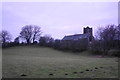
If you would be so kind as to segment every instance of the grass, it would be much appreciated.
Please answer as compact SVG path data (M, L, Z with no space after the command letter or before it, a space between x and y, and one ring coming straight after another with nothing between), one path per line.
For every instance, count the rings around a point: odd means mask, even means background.
M111 58L109 57L106 58L97 56L91 55L87 51L79 53L65 52L59 51L49 48L36 47L28 46L21 46L17 47L14 47L3 49L3 52L2 56L3 60L2 69L2 76L6 78L118 78L118 61L117 63L118 58L114 57Z

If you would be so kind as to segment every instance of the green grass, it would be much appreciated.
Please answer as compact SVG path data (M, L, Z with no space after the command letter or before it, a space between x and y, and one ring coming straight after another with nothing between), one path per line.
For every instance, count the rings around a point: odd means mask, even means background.
M3 60L2 69L2 76L6 78L44 78L117 78L118 76L118 62L115 62L119 59L115 57L110 58L110 57L105 58L97 56L91 55L87 51L79 53L65 52L55 50L50 48L46 48L25 46L20 46L18 47L14 47L3 49L3 53L2 56ZM21 74L24 74L28 76L21 76ZM86 71L86 69L91 70L93 71ZM99 69L95 69L96 66ZM52 73L54 75L48 75ZM79 73L82 71L83 71L83 73ZM69 75L64 75L67 73ZM102 67L104 68L99 68ZM78 73L73 73L76 72Z

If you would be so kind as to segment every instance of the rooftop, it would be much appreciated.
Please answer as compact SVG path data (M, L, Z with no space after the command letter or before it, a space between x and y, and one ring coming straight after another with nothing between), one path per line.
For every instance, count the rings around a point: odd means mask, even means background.
M70 35L66 36L61 40L77 40L83 38L88 38L88 34L76 34L74 35Z

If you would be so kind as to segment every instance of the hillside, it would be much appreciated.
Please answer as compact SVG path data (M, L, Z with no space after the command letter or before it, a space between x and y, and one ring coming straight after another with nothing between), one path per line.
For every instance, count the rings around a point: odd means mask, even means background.
M113 78L117 78L118 76L118 58L114 57L115 58L105 58L97 56L89 55L87 51L86 52L78 53L66 52L58 51L50 48L34 47L24 46L20 46L18 47L14 47L3 49L3 77L11 78L9 77L16 78L24 77L33 78L54 78L84 78L88 77L102 78L108 78L112 77Z

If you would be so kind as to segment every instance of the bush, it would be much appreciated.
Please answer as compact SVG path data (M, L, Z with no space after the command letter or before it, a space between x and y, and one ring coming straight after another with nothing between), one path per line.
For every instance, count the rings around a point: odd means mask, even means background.
M73 41L75 40L62 40L60 46L61 49L64 50L69 50L75 52L80 52L86 50L87 50L88 46L88 40L86 39L81 39L77 40Z
M96 40L94 40L90 45L89 50L90 48L90 51L94 54L102 54L103 53L101 47L102 47L100 41Z
M108 51L108 55L113 56L115 56L120 57L120 50L116 49L112 49Z
M56 39L53 46L54 46L55 49L60 49L61 44L61 40Z

